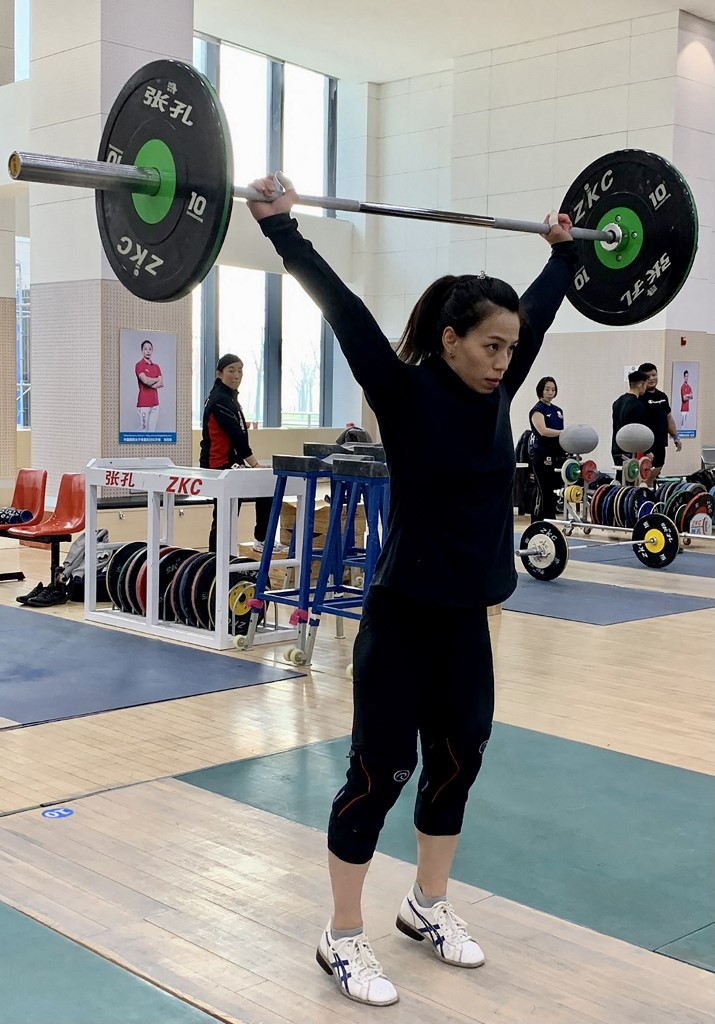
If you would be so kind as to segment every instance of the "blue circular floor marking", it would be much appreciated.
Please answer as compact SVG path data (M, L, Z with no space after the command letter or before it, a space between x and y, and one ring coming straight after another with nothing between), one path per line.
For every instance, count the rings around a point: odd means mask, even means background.
M52 808L42 811L42 817L53 819L69 817L74 814L73 810L67 807L60 808Z

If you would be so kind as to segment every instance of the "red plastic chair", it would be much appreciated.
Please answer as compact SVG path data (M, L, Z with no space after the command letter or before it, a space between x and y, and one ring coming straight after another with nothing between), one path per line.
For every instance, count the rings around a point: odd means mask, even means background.
M60 564L59 557L59 544L71 540L72 534L82 532L85 527L85 478L83 473L65 473L61 478L56 506L46 521L35 525L13 527L7 531L7 535L15 538L51 544L51 581L55 579L56 571Z
M32 518L23 526L30 526L40 523L44 517L47 474L46 470L30 469L19 469L17 475L13 495L11 502L11 507L21 510L28 510L32 512ZM0 573L0 582L13 580L21 581L25 579L25 574L19 571L15 572ZM0 535L7 533L14 528L11 524L0 524Z

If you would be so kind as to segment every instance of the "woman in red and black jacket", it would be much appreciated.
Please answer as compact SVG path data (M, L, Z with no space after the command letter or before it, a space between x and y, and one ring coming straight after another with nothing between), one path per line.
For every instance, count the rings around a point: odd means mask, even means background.
M258 463L249 444L247 424L237 396L243 373L243 363L237 355L227 354L221 357L217 365L217 378L206 401L203 414L203 428L200 452L200 467L212 469L224 469L241 466L256 467ZM255 498L256 512L253 549L257 551L263 551L272 501L269 497ZM208 544L208 551L216 551L216 502ZM239 500L238 511L242 507Z

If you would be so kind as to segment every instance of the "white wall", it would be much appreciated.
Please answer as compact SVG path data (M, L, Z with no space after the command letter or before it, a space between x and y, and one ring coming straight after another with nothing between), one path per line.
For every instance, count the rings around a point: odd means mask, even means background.
M677 43L677 74L675 80L675 113L673 159L691 187L697 207L700 225L699 246L687 285L667 309L667 327L681 331L685 330L715 332L715 24L681 13Z

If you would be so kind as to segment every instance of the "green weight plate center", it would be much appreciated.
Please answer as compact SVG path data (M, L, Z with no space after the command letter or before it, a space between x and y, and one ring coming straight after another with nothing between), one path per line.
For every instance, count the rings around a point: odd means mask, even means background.
M604 266L616 270L623 269L631 264L639 254L644 240L642 223L636 212L627 207L617 207L611 209L602 217L597 226L597 230L604 230L607 225L617 224L623 233L622 240L615 249L608 249L600 242L595 242L594 246L597 257Z
M160 172L160 188L155 195L132 193L132 200L137 213L146 224L157 224L165 217L171 207L176 191L176 167L172 153L168 145L160 139L152 139L145 142L137 154L134 162L137 167L154 167Z

